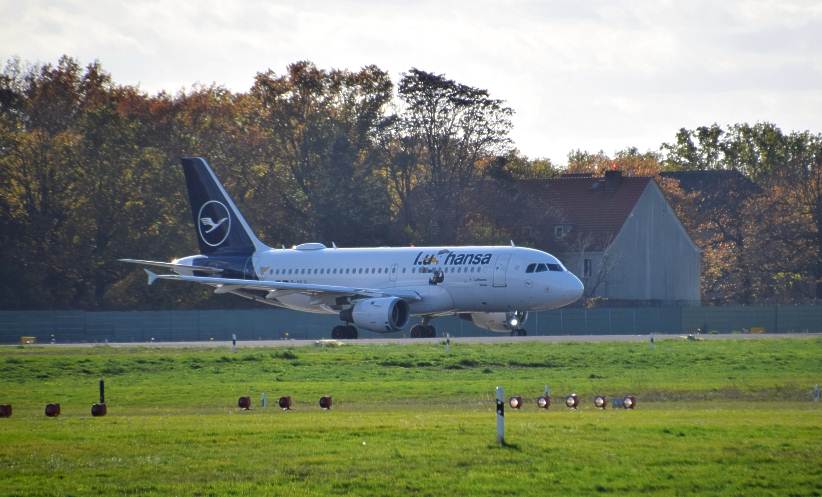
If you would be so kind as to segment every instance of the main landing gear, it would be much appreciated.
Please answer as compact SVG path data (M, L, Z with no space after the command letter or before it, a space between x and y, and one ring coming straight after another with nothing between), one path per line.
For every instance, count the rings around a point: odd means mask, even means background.
M410 331L411 338L432 338L436 337L436 330L433 326L429 325L421 324L417 324L412 327Z
M351 325L337 325L332 329L332 333L331 335L333 339L356 339L358 336L358 332L357 328Z

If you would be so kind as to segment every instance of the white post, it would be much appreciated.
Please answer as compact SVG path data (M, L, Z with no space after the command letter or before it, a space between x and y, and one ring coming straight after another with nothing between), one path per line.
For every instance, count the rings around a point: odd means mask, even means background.
M500 445L504 445L505 442L504 437L504 406L505 404L503 387L497 386L496 389L496 397L497 441Z
M262 408L266 408L267 406L267 396L265 392L263 392L261 396L261 406Z
M446 340L445 349L446 353L449 353L450 351L450 335L447 331L446 333Z
M820 385L816 383L814 390L814 401L819 401L822 396L822 389L820 389Z
M236 333L233 333L232 336L232 351L235 352L237 347L237 338Z

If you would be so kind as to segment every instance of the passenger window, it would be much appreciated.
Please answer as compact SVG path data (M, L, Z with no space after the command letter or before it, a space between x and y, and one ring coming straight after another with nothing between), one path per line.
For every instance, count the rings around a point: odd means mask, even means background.
M527 266L526 273L533 273L537 264L536 263L532 263Z

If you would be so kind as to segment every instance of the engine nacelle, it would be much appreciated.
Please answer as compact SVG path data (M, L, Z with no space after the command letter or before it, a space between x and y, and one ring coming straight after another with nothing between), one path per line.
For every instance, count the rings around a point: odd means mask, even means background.
M396 297L384 297L380 298L365 299L356 301L352 307L340 313L341 320L352 322L361 328L383 333L402 330L409 318L409 305L403 300Z
M464 314L460 314L461 318L470 321L475 325L481 328L494 332L505 333L521 329L527 319L528 313L524 312L511 311L511 312L476 313Z

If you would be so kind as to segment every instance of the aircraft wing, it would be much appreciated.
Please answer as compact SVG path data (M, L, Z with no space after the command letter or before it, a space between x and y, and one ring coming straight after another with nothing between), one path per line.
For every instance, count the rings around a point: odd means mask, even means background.
M223 270L218 268L203 266L199 266L181 265L173 263L146 260L126 259L119 259L119 261L129 263L163 268L168 269L182 269L190 271L197 271L212 274L220 274Z
M228 293L240 290L247 290L268 291L271 298L297 293L318 296L341 297L339 296L384 297L392 296L411 301L418 301L423 299L416 291L389 288L385 289L376 289L331 285L240 279L205 276L191 276L175 274L156 274L148 269L144 269L148 276L148 283L151 284L158 279L192 282L209 285L216 287L215 293Z

